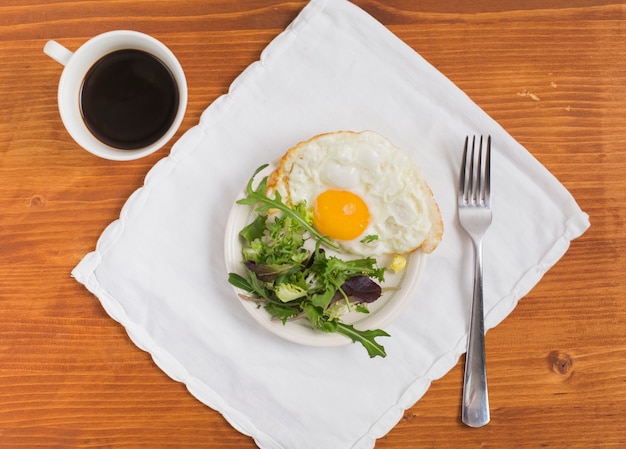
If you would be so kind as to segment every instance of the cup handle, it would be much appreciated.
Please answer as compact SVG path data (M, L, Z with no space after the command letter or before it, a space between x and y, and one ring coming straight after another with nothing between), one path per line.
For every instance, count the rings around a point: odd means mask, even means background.
M68 63L73 53L65 47L57 42L53 40L49 40L44 47L44 53L56 61L64 66Z

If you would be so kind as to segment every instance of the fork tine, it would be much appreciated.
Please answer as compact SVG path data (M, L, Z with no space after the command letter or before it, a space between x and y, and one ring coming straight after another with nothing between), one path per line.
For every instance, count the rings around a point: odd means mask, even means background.
M489 135L487 139L487 144L485 162L485 173L484 177L485 179L484 198L484 202L486 206L490 206L490 188L491 180L490 182L491 174L490 176L491 162L491 136Z
M467 184L466 180L467 166L467 156L468 150L469 136L466 136L462 160L460 175L459 192L458 191L459 204L463 204L466 202L467 188L466 189Z
M468 184L467 191L468 189L467 198L467 202L470 204L474 203L476 198L475 189L475 171L474 167L475 163L475 144L476 136L472 136L472 142L471 151L469 156L470 160L470 164L468 174Z

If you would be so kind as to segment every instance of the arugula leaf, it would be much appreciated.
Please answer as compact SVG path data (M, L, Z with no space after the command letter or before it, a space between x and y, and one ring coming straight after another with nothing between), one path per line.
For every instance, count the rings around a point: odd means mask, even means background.
M378 235L372 234L373 235L368 235L359 241L362 243L370 243L379 239Z
M370 330L357 330L354 326L339 322L338 324L336 332L349 337L353 342L357 342L363 345L371 358L376 356L385 357L386 353L383 346L375 341L375 337L384 336L389 337L388 333L380 329Z
M293 318L299 315L301 312L296 305L283 304L269 303L265 305L265 310L274 318L280 320L284 323L289 319Z
M321 308L308 304L310 305L304 305L305 313L315 328L327 332L335 332L343 335L349 338L355 343L360 343L367 351L371 358L378 356L385 357L386 353L383 346L376 342L375 337L390 336L387 332L379 329L371 330L358 330L352 325L346 324L337 319L330 320L325 317Z
M324 273L326 277L330 277L335 278L342 274L347 278L358 275L363 275L375 278L380 281L384 281L384 274L385 268L376 268L376 259L370 257L361 259L350 260L346 261L334 256L326 257L324 252L316 252L313 264L318 266L318 271Z
M257 174L267 167L270 164L264 164L256 170L246 186L247 197L237 201L238 204L249 205L254 205L259 204L255 210L260 213L267 212L272 209L276 209L280 211L285 215L295 220L312 235L330 247L339 250L339 246L327 237L318 232L309 222L306 216L301 216L301 209L292 209L283 203L280 193L276 190L274 199L267 197L265 193L267 185L267 176L263 178L255 191L252 185Z
M254 294L259 297L270 300L270 296L266 290L253 272L249 272L249 276L247 280L240 275L235 273L229 273L229 283L237 287Z
M229 273L229 277L228 280L230 284L236 287L249 292L252 293L254 292L252 287L249 281L245 278L238 274L234 273Z

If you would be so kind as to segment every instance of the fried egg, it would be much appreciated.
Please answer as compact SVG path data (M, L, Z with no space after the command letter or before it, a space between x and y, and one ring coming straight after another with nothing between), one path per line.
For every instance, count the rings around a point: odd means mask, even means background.
M305 201L313 216L313 225L321 233L332 239L345 251L359 256L375 256L387 254L405 254L417 249L429 254L435 249L441 239L443 231L441 216L437 205L420 169L412 159L383 136L373 131L354 132L343 131L319 135L288 150L269 177L267 187L269 195L278 190L286 204L293 205Z

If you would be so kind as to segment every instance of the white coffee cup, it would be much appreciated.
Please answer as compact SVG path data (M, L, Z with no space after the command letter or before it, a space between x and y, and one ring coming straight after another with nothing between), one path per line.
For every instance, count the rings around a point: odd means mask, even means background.
M163 147L174 135L180 126L186 110L188 93L185 74L177 58L164 44L152 37L142 33L126 30L117 30L101 34L84 43L78 50L72 52L54 40L48 41L43 49L46 54L64 66L58 89L58 102L60 115L66 129L73 139L82 147L93 154L109 160L134 160L148 155ZM80 103L82 86L88 72L102 57L119 50L139 50L158 58L170 71L178 88L178 105L171 125L157 140L140 148L130 149L121 149L107 144L97 138L89 129L84 120Z

